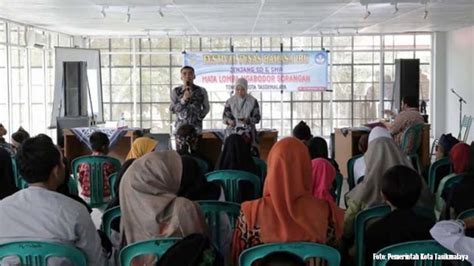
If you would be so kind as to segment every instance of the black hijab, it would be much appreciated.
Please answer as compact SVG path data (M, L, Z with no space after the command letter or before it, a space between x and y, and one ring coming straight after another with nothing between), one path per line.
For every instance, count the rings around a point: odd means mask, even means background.
M249 144L246 143L242 136L237 134L233 134L226 138L223 149L219 158L216 166L216 170L237 170L246 171L254 174L260 177L260 172L258 168L253 159L250 148Z
M312 160L318 158L323 158L329 161L335 168L338 173L339 171L339 167L336 161L328 157L328 147L327 143L325 139L320 137L312 137L314 138L310 139L307 145L310 153L310 156Z
M18 188L16 187L12 161L11 157L9 152L2 148L0 148L0 200L13 194L18 191Z
M199 166L197 162L193 157L188 155L183 155L185 156L181 156L183 168L182 177L180 188L178 192L178 196L186 198L193 201L198 200L218 200L220 196L221 190L219 185L211 182L207 182L206 178L202 175Z

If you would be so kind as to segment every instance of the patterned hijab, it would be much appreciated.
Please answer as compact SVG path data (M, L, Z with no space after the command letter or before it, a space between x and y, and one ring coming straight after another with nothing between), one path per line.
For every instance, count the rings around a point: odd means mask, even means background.
M158 141L152 139L147 137L140 137L135 140L132 145L131 149L128 154L126 158L126 160L139 158L148 153L154 150L157 145L158 145Z
M261 240L265 243L280 242L307 241L321 243L326 243L328 227L330 223L334 226L337 238L342 235L342 219L343 213L339 210L333 209L326 201L317 199L312 195L311 162L307 148L302 142L295 138L289 137L278 142L272 147L268 159L268 170L263 191L263 197L255 201L244 202L241 208L250 228L260 227Z

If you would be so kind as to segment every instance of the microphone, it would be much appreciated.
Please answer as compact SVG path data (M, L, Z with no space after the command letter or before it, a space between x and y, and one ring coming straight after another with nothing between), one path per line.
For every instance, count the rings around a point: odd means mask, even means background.
M461 101L465 103L463 104L467 104L467 102L452 88L451 88L451 92L456 95L459 99Z

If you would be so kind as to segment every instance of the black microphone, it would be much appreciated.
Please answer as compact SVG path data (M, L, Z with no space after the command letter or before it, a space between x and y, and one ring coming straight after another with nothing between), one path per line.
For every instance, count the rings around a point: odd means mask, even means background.
M468 103L457 93L456 92L453 88L451 88L451 92L456 95L459 99L461 101L465 103L466 104Z

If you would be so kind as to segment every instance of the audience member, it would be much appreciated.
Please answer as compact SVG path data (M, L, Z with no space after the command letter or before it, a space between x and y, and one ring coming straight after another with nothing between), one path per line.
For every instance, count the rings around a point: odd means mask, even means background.
M364 159L364 156L357 158L354 163L353 169L354 181L355 184L358 184L361 177L365 176L366 167ZM368 148L368 140L369 134L365 134L360 137L358 144L358 148L359 152L363 155L365 154Z
M195 127L189 124L186 124L181 126L177 129L175 137L176 137L176 148L177 152L181 155L189 155L193 157L200 164L204 163L207 167L206 173L214 168L213 163L205 156L199 152L197 148L199 139L198 133Z
M3 124L0 123L0 148L1 148L5 149L12 157L15 153L14 150L11 144L7 143L4 137L7 133L7 131L3 125Z
M19 239L28 239L46 241L55 241L73 245L83 251L87 257L88 265L105 265L106 261L101 246L101 241L89 214L84 206L71 199L54 191L64 182L64 166L61 153L53 143L41 138L36 137L25 141L18 152L17 157L20 173L29 185L28 189L23 189L12 195L0 201L0 221L0 242L4 243L15 241Z
M158 144L159 143L155 140L148 137L141 137L136 139L135 139L129 152L126 158L126 160L139 158L146 154L151 152L154 151Z
M15 182L14 170L13 168L12 159L9 153L4 149L0 147L0 200L9 196L13 194L18 191Z
M332 166L330 162L323 158L316 158L311 161L312 165L312 183L313 181L312 189L312 193L316 198L328 201L329 202L335 203L335 197L332 193L331 189L336 175L336 169Z
M402 142L402 137L405 130L411 126L417 124L423 124L424 120L420 113L418 109L419 108L419 104L416 98L409 96L403 97L401 105L402 111L396 116L394 121L389 127L391 133L394 137L395 140L400 146Z
M453 137L451 133L448 134L442 134L436 146L436 160L442 159L443 158L448 157L453 146L460 142L457 138Z
M365 257L366 265L372 265L372 255L383 248L391 245L409 241L424 240L431 238L429 232L430 228L434 225L434 221L419 215L412 210L420 196L422 185L422 178L416 171L409 167L399 165L388 169L383 176L381 182L381 195L387 204L391 207L392 211L386 216L370 225L365 234Z
M468 168L469 160L469 150L470 148L468 144L464 143L459 143L455 145L454 145L451 150L449 154L449 158L452 165L453 171L453 172L457 174L466 172Z
M337 172L340 172L339 167L336 161L328 156L329 155L327 142L324 138L320 137L312 137L307 143L310 154L311 159L322 158L327 160L333 165Z
M265 243L306 241L333 245L342 236L342 221L342 214L339 209L333 209L326 201L314 198L311 192L311 160L306 146L300 141L295 138L286 138L273 145L268 158L268 172L264 186L262 198L248 202L244 202L241 206L241 214L238 219L233 238L232 253L233 260L235 263L242 251L253 246Z
M11 138L12 142L11 144L14 151L15 152L19 149L20 145L26 140L30 138L30 136L28 132L21 127L16 132L12 134Z
M109 151L109 140L106 134L97 131L91 134L89 140L91 145L92 151L92 156L106 156ZM91 193L90 164L84 163L79 165L78 170L78 180L81 187L81 196L86 202L90 202ZM111 193L109 185L109 176L117 170L113 164L108 162L104 162L102 171L103 175L103 202L109 201Z
M179 155L176 151L150 152L134 161L124 175L120 184L120 204L122 213L121 222L121 243L125 245L144 240L161 237L184 237L193 233L206 233L206 226L203 215L198 204L177 195L181 185L183 166ZM154 258L142 257L133 261L135 265L149 265Z
M300 140L305 144L312 138L311 131L310 127L303 121L300 121L294 128L292 132L292 136Z
M430 231L432 237L439 243L443 246L451 251L455 254L468 255L467 260L474 266L474 238L465 236L465 229L469 230L474 231L474 216L463 221L458 220L456 221L451 220L438 222Z

